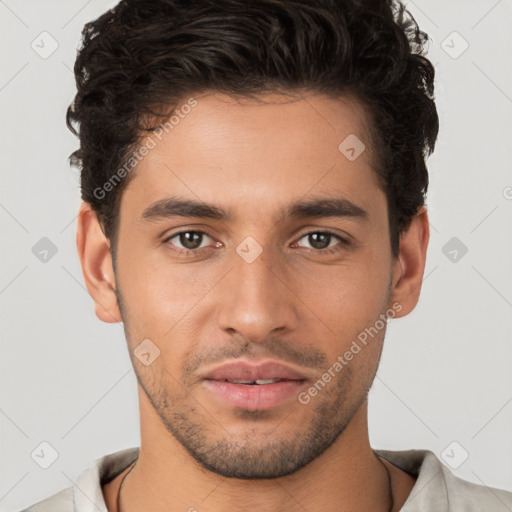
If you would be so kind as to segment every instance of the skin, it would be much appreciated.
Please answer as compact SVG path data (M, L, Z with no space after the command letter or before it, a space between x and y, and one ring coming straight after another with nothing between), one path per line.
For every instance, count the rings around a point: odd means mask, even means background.
M265 95L265 103L211 93L196 97L198 105L141 160L122 197L115 273L109 243L88 203L82 203L78 219L77 246L87 288L95 302L96 316L107 323L123 321L130 353L138 381L141 435L141 455L124 483L121 502L122 512L203 510L225 512L245 510L284 511L389 511L389 480L383 464L372 450L368 439L367 396L378 366L385 333L385 327L305 406L294 397L267 411L239 410L220 401L202 384L201 375L217 363L233 359L282 361L306 375L305 391L347 350L362 331L399 303L395 318L407 315L416 306L421 288L429 236L427 210L422 207L400 239L400 256L393 260L390 247L386 197L378 185L368 131L368 114L354 98L333 99L316 93L291 99L277 94ZM173 217L144 220L141 213L156 201L171 196L213 205L230 213L230 218ZM367 218L322 216L291 218L283 214L292 202L319 199L345 198L367 211ZM390 473L395 511L402 506L416 480L386 461ZM184 256L177 232L204 230L203 248ZM347 160L337 146L351 133L366 144L366 150L354 161ZM146 367L133 354L143 339L149 339L160 349L160 356ZM248 264L235 250L248 235L263 248L259 257ZM313 246L307 234L328 231L351 241L349 245L327 238L330 251ZM130 467L102 488L108 509L114 512L120 482Z

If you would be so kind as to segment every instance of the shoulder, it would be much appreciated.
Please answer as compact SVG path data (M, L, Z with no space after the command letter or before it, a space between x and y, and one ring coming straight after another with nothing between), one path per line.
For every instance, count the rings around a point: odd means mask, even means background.
M102 487L114 478L133 462L139 455L140 447L135 447L108 454L92 462L89 467L80 474L72 486L66 488L28 507L20 512L82 512L91 511L91 503L96 511L107 512Z
M451 470L441 462L433 452L425 450L392 451L386 450L375 450L376 453L404 471L416 478L416 482L411 491L402 509L403 512L414 512L426 510L435 510L439 512L461 511L466 512L488 511L499 512L510 512L512 508L512 493L507 491L481 484L472 483L455 476Z
M482 484L473 483L462 479L456 476L446 467L441 464L446 486L447 499L450 506L450 510L463 510L469 512L473 512L485 510L491 510L494 512L510 512L512 509L512 493L504 490L499 489Z
M32 505L20 512L74 512L75 509L74 504L73 491L72 487L68 487Z

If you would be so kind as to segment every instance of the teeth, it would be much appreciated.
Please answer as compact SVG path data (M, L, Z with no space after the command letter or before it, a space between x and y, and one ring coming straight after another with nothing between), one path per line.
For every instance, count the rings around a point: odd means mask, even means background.
M277 382L278 382L282 379L267 379L249 380L245 380L231 379L227 382L229 382L237 384L249 384L249 385L253 384L262 385L269 384Z

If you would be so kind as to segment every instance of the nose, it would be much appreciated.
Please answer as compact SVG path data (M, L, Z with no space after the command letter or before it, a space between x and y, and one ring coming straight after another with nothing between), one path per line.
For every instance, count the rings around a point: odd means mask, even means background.
M273 255L270 250L265 249L256 260L249 263L235 253L233 257L233 267L222 283L221 297L219 302L218 321L219 328L232 334L237 334L252 342L262 342L271 334L278 332L288 332L296 328L298 321L298 312L299 300L293 292L290 271L277 255Z

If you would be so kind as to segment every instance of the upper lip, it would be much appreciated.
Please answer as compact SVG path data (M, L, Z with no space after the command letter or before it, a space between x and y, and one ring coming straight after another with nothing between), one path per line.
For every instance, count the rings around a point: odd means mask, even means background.
M238 360L226 362L217 366L205 374L203 378L210 380L244 380L251 381L269 379L306 380L306 377L298 371L285 364L274 361L256 362L242 361Z

